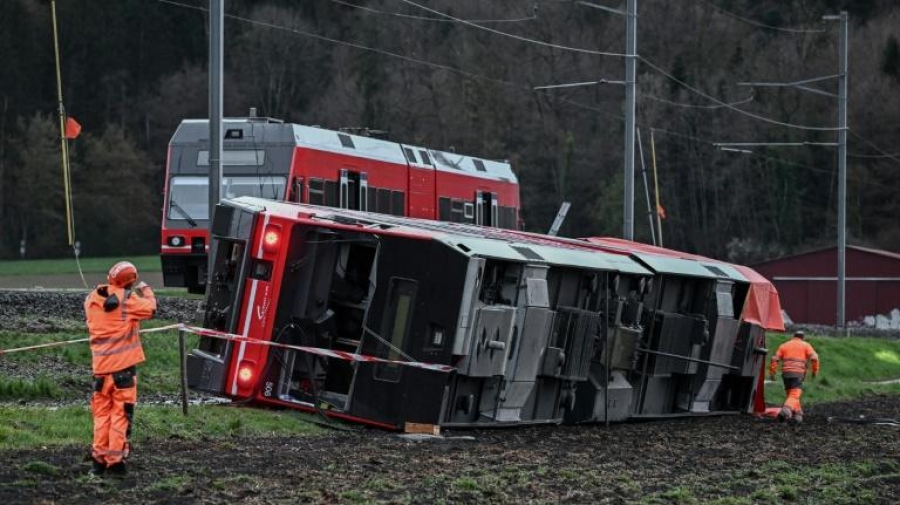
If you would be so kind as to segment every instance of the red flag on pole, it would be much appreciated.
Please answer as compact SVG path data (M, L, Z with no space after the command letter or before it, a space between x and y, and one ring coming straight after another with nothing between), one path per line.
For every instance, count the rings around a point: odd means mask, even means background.
M74 139L78 137L80 133L82 128L80 124L72 117L67 117L65 125L65 137L68 139Z

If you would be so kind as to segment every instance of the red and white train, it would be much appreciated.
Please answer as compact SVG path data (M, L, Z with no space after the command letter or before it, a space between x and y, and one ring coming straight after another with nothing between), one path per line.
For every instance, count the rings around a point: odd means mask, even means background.
M449 223L246 197L221 201L212 226L213 281L207 291L200 342L187 359L189 386L244 402L321 412L326 416L401 430L410 422L448 427L622 421L629 419L763 411L763 369L765 358L765 330L784 330L777 293L769 282L748 268L673 251L615 239L576 240L459 223Z
M220 194L223 199L250 196L396 215L505 228L518 228L520 207L518 180L507 162L490 160L343 132L256 117L251 109L251 117L223 120L222 186ZM161 259L165 286L186 287L192 292L203 293L206 282L207 254L209 245L208 176L209 165L208 120L183 120L169 144L161 238Z

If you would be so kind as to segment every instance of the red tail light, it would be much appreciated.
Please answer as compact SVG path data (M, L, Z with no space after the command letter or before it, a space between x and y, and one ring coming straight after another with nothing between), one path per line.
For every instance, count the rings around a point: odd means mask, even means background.
M255 368L252 363L246 361L242 361L240 365L237 372L237 378L240 385L245 387L251 384L255 376Z
M282 231L280 225L270 224L266 226L263 235L263 248L265 252L272 253L277 252L280 246Z

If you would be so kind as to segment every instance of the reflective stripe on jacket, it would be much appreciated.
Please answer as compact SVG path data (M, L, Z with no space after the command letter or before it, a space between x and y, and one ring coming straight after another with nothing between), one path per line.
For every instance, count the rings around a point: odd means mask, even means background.
M805 375L807 370L807 361L812 361L812 373L818 373L819 369L819 360L816 352L810 344L802 339L795 337L779 346L771 361L770 368L770 374L774 374L777 370L778 363L782 361L782 374L792 374Z
M139 335L140 321L151 318L154 314L157 306L155 297L148 287L143 288L144 297L138 296L128 290L107 285L100 285L87 296L84 305L87 326L90 336L89 342L92 355L92 366L94 375L103 375L119 371L145 361L145 357Z

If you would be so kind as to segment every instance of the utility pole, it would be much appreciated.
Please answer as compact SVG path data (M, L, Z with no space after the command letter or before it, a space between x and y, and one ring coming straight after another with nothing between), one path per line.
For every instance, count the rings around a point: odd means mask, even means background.
M838 139L838 240L837 253L837 327L844 328L846 321L846 295L845 291L846 283L846 210L847 188L846 180L847 176L847 134L848 84L848 15L847 11L842 11L839 16L824 16L826 20L840 20L839 74L838 79L839 86Z
M209 204L208 227L211 232L214 210L220 199L220 192L222 173L221 163L222 147L222 123L223 85L222 80L223 60L224 0L210 0L210 15L209 22L210 34L209 57L209 193ZM206 281L207 287L211 286L214 258L211 246L208 251L208 257ZM212 237L210 233L210 245Z
M838 138L836 143L817 142L749 143L719 143L713 144L720 150L743 152L751 152L740 148L752 146L836 146L838 150L838 202L837 247L837 298L836 327L843 328L846 323L846 232L847 168L848 92L848 11L841 11L839 15L825 15L822 19L826 21L840 21L839 33L838 74L785 83L761 82L744 82L737 85L760 87L790 87L838 99ZM838 79L838 95L809 85L810 84L829 80Z
M626 88L625 107L625 163L623 208L623 238L627 240L633 240L634 224L634 164L636 85L637 14L637 0L626 0L626 55L625 84Z

